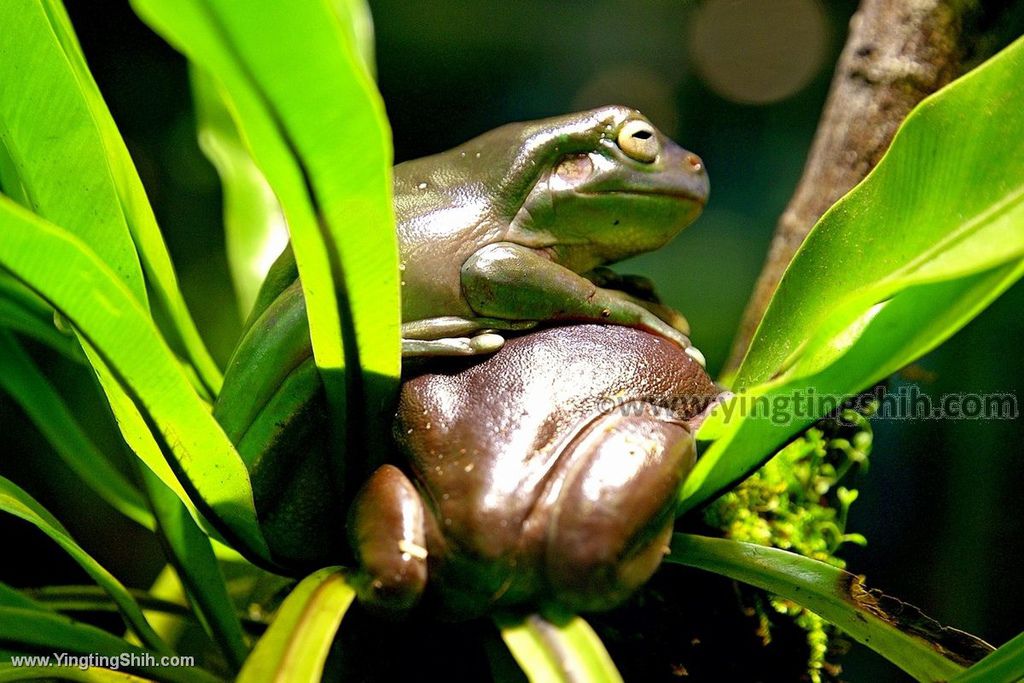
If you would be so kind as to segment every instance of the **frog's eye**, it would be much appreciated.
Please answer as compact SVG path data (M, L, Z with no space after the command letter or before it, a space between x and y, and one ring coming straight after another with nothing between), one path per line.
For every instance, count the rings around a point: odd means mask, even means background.
M617 144L626 155L635 160L647 163L653 162L657 158L660 148L656 133L652 125L642 120L631 120L624 124L618 133Z

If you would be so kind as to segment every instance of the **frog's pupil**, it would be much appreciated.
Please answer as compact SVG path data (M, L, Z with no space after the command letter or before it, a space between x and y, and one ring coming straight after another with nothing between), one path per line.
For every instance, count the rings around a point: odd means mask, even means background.
M652 132L645 130L634 132L632 136L637 139L644 140L648 139L652 137Z

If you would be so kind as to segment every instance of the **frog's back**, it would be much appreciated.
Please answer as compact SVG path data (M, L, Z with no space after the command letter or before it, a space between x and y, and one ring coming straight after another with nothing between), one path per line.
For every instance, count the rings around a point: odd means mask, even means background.
M524 187L532 186L537 169L530 165L524 169L524 138L533 129L522 124L510 124L486 133L446 152L401 163L394 167L394 200L403 284L403 321L450 315L473 315L462 298L460 277L462 265L473 253L490 244L504 240L509 232L509 225L522 206Z

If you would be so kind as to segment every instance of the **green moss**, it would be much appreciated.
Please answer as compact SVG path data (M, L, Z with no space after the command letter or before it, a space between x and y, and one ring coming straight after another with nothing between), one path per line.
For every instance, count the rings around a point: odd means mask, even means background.
M786 549L845 569L845 562L836 554L845 543L866 544L863 535L846 531L847 510L857 497L857 491L840 485L855 470L866 468L872 442L872 430L867 418L877 407L873 404L863 411L845 410L838 417L821 421L783 449L757 472L708 508L704 519L730 539ZM770 594L766 600L756 599L753 608L760 621L760 634L766 643L771 641L772 613L787 615L806 631L809 649L808 674L813 683L822 682L822 672L833 668L826 659L835 630L820 617L792 602Z

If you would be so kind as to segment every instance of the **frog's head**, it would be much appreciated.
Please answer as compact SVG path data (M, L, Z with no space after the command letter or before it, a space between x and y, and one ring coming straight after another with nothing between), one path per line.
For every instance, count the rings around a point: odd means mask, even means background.
M565 260L579 260L582 267L608 263L663 246L698 216L707 200L709 183L702 159L671 141L636 110L620 106L611 106L524 125L520 170L524 176L535 176L512 226L526 245L564 250Z

